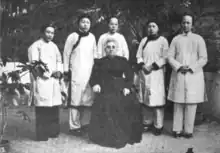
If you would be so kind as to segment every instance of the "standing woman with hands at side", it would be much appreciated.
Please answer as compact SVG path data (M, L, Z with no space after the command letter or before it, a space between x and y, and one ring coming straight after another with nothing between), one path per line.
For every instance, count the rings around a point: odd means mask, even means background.
M67 38L65 44L63 56L64 62L64 74L65 78L68 78L69 82L68 104L69 112L69 123L70 133L74 135L81 136L85 132L84 130L86 126L82 125L81 119L85 112L85 106L91 106L93 102L93 93L91 87L90 89L89 81L92 70L93 65L96 54L96 40L94 35L90 32L91 24L91 20L90 16L86 14L82 14L82 15L78 17L78 30L70 34Z

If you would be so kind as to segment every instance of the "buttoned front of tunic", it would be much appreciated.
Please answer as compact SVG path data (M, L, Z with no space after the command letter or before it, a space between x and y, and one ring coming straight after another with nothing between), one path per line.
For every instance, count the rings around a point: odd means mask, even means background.
M174 38L171 44L168 54L168 60L173 69L171 76L170 84L169 88L168 99L174 102L181 103L197 103L204 102L206 98L205 95L205 86L203 68L207 62L207 52L206 45L204 40L200 35L192 33L188 33L187 35L185 34L181 34L175 37ZM188 66L192 69L193 73L189 73L183 74L177 72L178 70L181 66Z

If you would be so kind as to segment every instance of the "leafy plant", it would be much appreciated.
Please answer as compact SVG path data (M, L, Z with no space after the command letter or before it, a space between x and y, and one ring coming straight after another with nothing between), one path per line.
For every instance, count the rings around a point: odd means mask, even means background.
M0 133L0 142L2 142L5 132L5 130L7 126L7 122L8 108L9 104L6 98L5 98L8 92L16 90L19 91L19 95L20 93L21 95L24 90L24 88L29 89L30 89L29 84L24 84L20 83L21 72L22 73L28 71L31 73L37 69L39 69L39 72L43 72L48 71L48 68L46 64L41 61L35 61L33 62L18 66L19 67L21 67L21 70L17 70L7 73L3 73L1 78L0 91L1 96L0 99L0 106L2 114L1 118ZM23 111L20 110L16 112L16 115L19 115L24 120L31 122L31 120L27 113ZM8 83L9 81L10 78L13 81L10 83Z

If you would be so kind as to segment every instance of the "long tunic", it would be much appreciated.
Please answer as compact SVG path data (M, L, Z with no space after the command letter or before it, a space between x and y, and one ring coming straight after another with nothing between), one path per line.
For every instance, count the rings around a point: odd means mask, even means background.
M35 106L45 107L49 107L61 105L62 104L61 97L60 85L59 80L51 77L47 78L49 79L44 79L38 76L35 80L32 74L31 75L31 80L32 88L31 86L32 91L32 95L31 95L34 101ZM35 61L36 60L40 60L45 63L47 64L49 71L44 74L44 75L51 76L52 73L58 71L62 72L62 61L60 53L58 48L57 45L52 42L46 42L42 39L39 39L30 46L28 50L28 54L29 62Z
M98 44L98 48L96 58L101 58L105 56L106 56L104 48L104 45L106 41L108 38L112 38L116 40L117 41L119 46L118 47L116 55L119 56L125 57L128 61L129 57L129 52L128 48L127 43L123 35L118 33L111 34L109 33L104 33L106 34L102 34L99 39Z
M171 43L171 45L168 54L168 58L169 62L173 69L171 76L170 84L169 88L168 99L174 102L179 103L197 103L204 102L206 97L205 96L205 86L203 68L207 62L207 50L206 45L204 40L200 35L192 33L188 33L187 35L185 34L180 34L175 37ZM193 73L189 73L185 74L177 73L177 71L182 65L187 65L192 69Z
M94 35L91 33L87 36L81 38L80 42L76 48L72 51L73 46L77 41L79 36L78 34L74 32L74 33L70 34L67 39L65 44L63 57L64 61L63 66L64 64L64 71L71 71L71 80L70 84L71 90L71 95L70 104L73 106L91 106L93 102L93 94L90 87L88 83L91 75L92 69L94 62L94 57L96 54L96 41Z
M164 37L160 36L158 39L153 41L149 41L145 48L143 50L143 47L146 41L147 41L147 37L143 38L139 46L137 54L137 62L139 63L144 62L145 66L149 66L153 64L154 62L158 65L160 69L155 71L153 71L149 74L147 75L141 70L139 73L139 100L140 102L145 104L145 105L153 107L158 106L163 106L165 103L165 94L164 73L164 66L166 63L166 55L168 48L168 42Z

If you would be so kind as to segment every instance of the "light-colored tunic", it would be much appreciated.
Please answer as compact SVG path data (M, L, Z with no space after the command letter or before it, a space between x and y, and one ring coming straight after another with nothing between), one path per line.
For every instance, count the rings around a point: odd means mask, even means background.
M81 38L80 42L76 48L72 51L72 49L73 45L77 42L79 35L75 32L71 34L70 34L67 39L65 44L63 57L64 61L64 71L68 71L71 70L71 105L74 106L91 106L93 102L93 93L89 84L90 74L91 76L92 69L94 62L94 57L96 54L97 49L96 45L96 41L94 35L91 33L87 36Z
M168 54L168 58L169 62L173 69L171 76L170 84L169 88L168 99L174 102L179 103L199 103L204 102L206 98L205 95L205 86L203 68L207 62L207 50L206 45L204 40L200 35L192 33L188 33L187 35L185 34L180 34L174 38L171 44ZM182 65L187 65L192 69L193 73L188 73L184 75L180 73L177 73L177 71Z
M41 77L37 77L35 80L32 74L31 75L31 85L32 83L31 90L32 90L31 95L34 101L35 106L45 107L49 107L61 105L62 104L61 97L60 85L59 80L54 78L50 77L47 79L42 79ZM49 76L54 72L58 71L62 72L62 59L58 48L57 45L52 42L46 42L42 39L39 39L30 46L28 50L28 54L29 62L35 61L36 60L40 60L45 63L47 64L49 71L44 74L44 75Z
M151 41L148 42L148 43L143 50L144 45L147 40L147 37L143 38L141 42L140 43L136 57L137 57L137 62L139 63L144 62L145 66L149 66L153 64L154 62L158 65L160 69L156 71L152 71L151 73L147 75L141 70L139 73L139 97L139 101L144 104L151 107L159 106L163 106L165 103L165 96L164 75L164 67L163 67L166 63L166 55L168 48L168 42L164 37L160 36L157 40Z
M106 34L102 34L99 39L98 43L98 47L97 54L95 58L101 58L105 56L106 56L106 54L104 48L105 43L107 39L112 38L116 40L118 42L118 46L116 55L124 57L127 59L129 59L129 51L126 40L125 39L123 35L118 33L111 34L109 33L104 33Z

